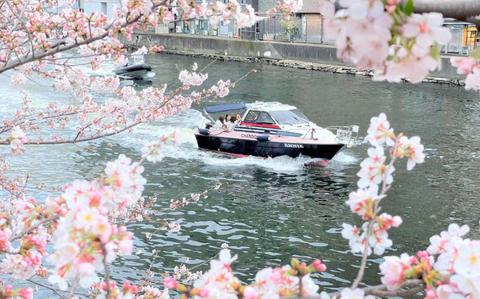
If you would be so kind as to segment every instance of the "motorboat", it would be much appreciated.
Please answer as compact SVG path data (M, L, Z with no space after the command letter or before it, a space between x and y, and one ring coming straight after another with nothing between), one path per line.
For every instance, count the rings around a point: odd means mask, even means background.
M143 55L132 55L126 64L113 70L114 73L122 79L135 80L142 80L153 77L155 75L152 71L152 67L144 62Z
M323 128L310 121L304 114L295 107L277 102L256 102L247 104L243 103L233 103L216 105L204 107L203 111L208 121L196 130L195 135L199 149L215 151L231 154L237 156L253 156L266 157L289 156L294 158L301 155L313 158L331 159L345 146L351 146L357 142L359 127L355 125L347 126L332 126ZM215 124L216 120L215 115L219 114L226 115L240 115L240 119L232 126L228 127L219 123Z
M130 65L128 64L124 66L114 70L114 73L124 79L133 79L140 80L146 78L148 73L152 71L152 67L146 64L136 64Z

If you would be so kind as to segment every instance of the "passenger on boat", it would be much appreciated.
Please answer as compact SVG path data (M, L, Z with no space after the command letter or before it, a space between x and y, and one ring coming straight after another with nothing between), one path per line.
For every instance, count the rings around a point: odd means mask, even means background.
M236 118L235 116L231 116L230 119L230 121L225 124L227 124L227 128L229 131L234 129L234 128L236 125Z
M228 124L230 122L231 116L228 114L226 114L225 117L225 123Z
M224 118L223 116L219 116L218 120L215 123L212 128L215 129L220 129L224 128L225 124L224 123Z
M236 126L237 125L241 122L241 118L240 114L237 114L235 118L236 120L235 121Z

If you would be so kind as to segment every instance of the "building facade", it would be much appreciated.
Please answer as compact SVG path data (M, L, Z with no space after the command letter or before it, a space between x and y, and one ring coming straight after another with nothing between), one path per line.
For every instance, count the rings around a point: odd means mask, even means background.
M447 20L444 25L451 30L452 36L450 43L443 47L442 52L445 53L465 55L469 54L479 43L479 39L477 26L471 23L463 22L452 20Z
M103 13L109 17L110 18L114 17L113 16L114 8L119 6L121 1L117 0L78 0L77 4L80 10L81 10L88 14L94 12L99 12Z
M234 22L222 22L217 26L212 26L207 19L185 20L178 19L167 25L160 25L154 30L158 33L181 33L195 35L214 36L255 40L299 42L310 43L332 44L334 42L324 37L324 24L317 0L303 0L303 8L287 20L281 15L267 15L266 12L275 6L277 0L237 0L242 5L252 5L261 20L251 27L238 29ZM464 55L468 54L480 43L478 29L474 24L448 19L444 24L452 31L452 39L450 43L442 48L442 53ZM120 0L77 0L78 8L87 13L95 12L101 12L112 18L114 10L120 4ZM229 0L222 0L227 4Z

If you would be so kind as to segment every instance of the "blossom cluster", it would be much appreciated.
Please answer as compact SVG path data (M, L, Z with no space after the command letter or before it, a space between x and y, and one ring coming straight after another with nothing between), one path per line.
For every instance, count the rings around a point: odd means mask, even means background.
M219 80L216 85L214 85L206 92L213 97L215 97L222 98L227 96L230 92L230 87L232 87L232 84L230 80L225 80L227 81L221 80Z
M8 284L3 284L0 280L0 296L3 298L28 299L32 299L33 297L33 289L31 288L21 288L15 289L12 285Z
M371 146L368 150L368 157L361 162L361 169L357 174L360 178L357 184L360 189L350 193L347 203L353 213L357 214L365 222L359 227L349 224L343 224L342 236L349 240L349 245L353 253L364 253L370 256L371 252L381 256L386 250L392 246L392 242L388 237L388 230L393 227L401 226L402 220L400 216L392 216L386 213L379 213L380 209L379 205L381 200L386 197L386 193L393 182L394 166L395 159L407 158L407 169L411 170L416 164L424 162L425 156L420 140L417 136L409 138L401 134L396 135L385 115L381 113L378 117L372 117L366 139ZM388 157L384 152L387 151Z
M104 267L115 259L117 255L127 255L131 253L133 244L133 236L125 227L114 224L110 219L125 217L128 213L129 209L136 205L142 194L146 180L142 177L143 167L122 155L116 160L107 163L104 176L100 179L92 181L76 181L66 188L65 192L61 195L60 201L67 212L59 217L57 228L53 234L53 243L54 251L47 259L55 267L48 280L63 290L68 289L68 283L77 283L84 288L88 288L101 281L96 273L105 271Z
M325 27L328 38L336 40L337 56L344 61L356 65L359 69L372 70L375 80L386 80L390 82L400 82L403 78L413 83L420 82L432 71L440 67L440 47L447 44L451 38L451 32L443 26L443 16L438 13L429 13L419 14L413 13L413 1L406 1L406 5L401 5L401 0L390 0L386 1L376 0L340 0L339 3L342 9L335 11L334 3L327 0L321 0L322 15L326 17Z
M20 154L24 153L25 149L24 144L27 140L26 136L24 132L20 127L16 126L14 127L13 127L11 131L10 142L11 150L13 154Z
M398 289L409 279L421 279L426 287L425 298L430 299L459 298L480 298L480 241L465 238L470 229L467 225L461 226L455 224L450 224L447 231L444 231L430 238L430 244L426 251L420 251L414 257L403 253L400 257L392 256L387 256L380 267L382 274L382 281L389 289L394 290Z
M311 273L322 272L326 271L326 267L319 259L315 260L309 265L296 259L292 259L291 265L275 268L267 268L257 272L254 282L248 285L243 285L233 272L232 264L237 258L237 256L232 256L229 249L225 248L220 251L217 259L210 261L210 269L204 273L194 282L192 287L188 287L180 283L174 278L168 277L164 279L164 284L165 288L175 290L180 293L185 297L200 298L241 298L250 299L291 297L296 295L301 296L312 296L317 294L319 288L313 281L310 275Z
M480 55L478 50L473 53L471 57L451 57L451 64L457 68L457 73L462 75L466 75L465 84L465 88L468 90L480 90L480 63L478 59Z
M303 6L303 0L285 0L281 1L277 1L276 6L272 8L272 9L268 12L272 14L275 13L280 13L284 15L287 18L292 14L296 12L301 10Z
M44 205L31 198L19 198L1 203L3 212L12 211L0 214L0 251L5 254L0 266L1 272L17 278L43 277L62 291L77 286L91 289L95 298L152 299L170 299L169 289L179 293L181 298L239 298L252 299L318 295L323 299L373 298L367 291L356 287L342 289L336 294L318 293L319 288L310 275L326 271L326 266L319 258L308 264L293 258L290 265L260 270L251 284L243 284L235 275L232 264L238 256L232 256L228 247L221 250L217 259L211 260L209 271L193 273L183 266L175 268L174 277L164 277L164 290L151 285L137 285L127 282L120 286L114 281L102 277L110 263L118 256L131 254L133 245L133 235L118 223L128 217L138 204L142 204L142 194L145 183L141 162L134 162L121 154L118 159L107 163L103 175L91 181L81 180L68 185L60 196L48 199ZM371 119L366 138L371 146L359 172L358 190L351 193L347 202L352 211L364 221L361 227L344 224L343 236L348 238L353 252L381 254L393 244L388 237L388 229L401 225L401 217L379 212L379 204L392 184L394 171L393 164L398 159L407 158L407 169L411 170L425 159L420 139L395 133L384 113ZM430 247L414 255L387 256L380 266L381 280L384 286L391 291L399 290L411 279L421 280L426 289L425 299L460 298L480 298L480 241L467 239L468 227L451 224L447 230L430 238ZM11 285L0 289L4 297L28 299L34 295L32 289L26 288L15 290ZM172 208L177 208L207 197L209 189L201 193L192 193L189 200L172 201ZM52 267L46 269L41 263L45 257ZM155 151L147 150L142 161ZM160 144L173 136L160 137ZM52 253L46 252L50 240Z
M197 70L198 66L195 62L192 66L192 71L183 70L180 72L178 77L182 84L186 86L198 86L202 85L204 81L208 78L208 74L203 74L194 72Z
M80 69L66 69L52 70L49 78L55 78L52 83L56 89L63 92L69 92L81 98L81 102L70 105L60 105L53 103L44 108L34 107L26 94L21 108L17 110L14 117L4 120L0 129L11 134L3 143L10 144L13 153L20 154L24 152L24 144L31 144L77 142L86 141L119 133L130 129L142 123L154 121L179 112L190 107L192 103L197 102L204 98L210 98L223 97L229 94L231 86L230 81L220 81L208 88L198 91L190 89L202 85L206 79L208 75L186 70L180 72L179 78L183 85L169 92L166 85L155 87L150 87L138 90L130 86L121 86L118 77L114 76L97 77L89 75ZM92 90L96 93L106 93L107 100L98 102L92 94ZM66 128L75 128L75 135L69 136L64 134ZM56 131L60 132L61 137L54 133ZM196 63L192 68L196 70ZM26 138L27 133L30 138Z
M78 9L72 1L16 1L6 0L0 13L0 23L5 25L0 32L0 72L13 71L11 83L17 86L37 77L49 80L55 90L71 94L79 100L68 104L49 103L44 107L34 107L30 104L18 110L12 118L3 120L0 132L11 133L9 137L0 140L1 144L10 144L13 154L23 154L25 144L59 143L87 141L129 130L140 123L155 120L179 111L200 100L202 96L224 97L229 94L230 81L221 80L210 89L186 94L191 87L199 86L207 79L207 75L187 70L181 71L179 76L182 86L168 93L165 86L137 91L132 88L120 86L119 78L115 76L91 76L90 70L99 69L108 59L122 65L126 62L127 51L122 42L132 38L134 30L155 26L159 22L173 22L174 15L180 19L208 18L212 23L235 21L237 28L252 26L258 20L251 6L232 1L225 3L221 1L176 1L173 6L162 1L122 1L110 16L97 12L87 13ZM95 99L95 94L108 92L114 97L104 103ZM154 45L135 54L155 53L163 50L162 46ZM68 138L63 135L66 129L76 128L73 136ZM291 6L289 1L281 1L277 4ZM87 70L81 66L91 66Z
M182 199L171 199L170 202L170 208L172 209L176 209L187 206L193 203L195 203L199 201L203 198L204 199L208 199L208 195L211 190L218 190L223 185L220 183L218 183L210 189L202 191L204 192L198 193L192 193L190 194L190 198L183 197Z

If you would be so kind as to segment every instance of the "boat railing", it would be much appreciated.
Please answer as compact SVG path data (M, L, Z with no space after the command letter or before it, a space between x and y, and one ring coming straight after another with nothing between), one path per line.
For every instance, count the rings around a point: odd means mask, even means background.
M351 125L349 126L332 126L326 127L326 129L334 132L336 136L337 141L346 145L348 146L346 147L351 147L356 145L361 144L361 140L359 140L359 126L357 125Z

